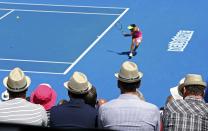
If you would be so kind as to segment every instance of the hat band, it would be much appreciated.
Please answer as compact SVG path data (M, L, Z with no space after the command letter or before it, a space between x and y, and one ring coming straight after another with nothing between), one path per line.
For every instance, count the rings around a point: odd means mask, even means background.
M20 88L9 87L11 86L7 83L7 87L11 90L15 90L16 91L24 89L27 85L28 84L26 83L27 84L22 87Z
M81 92L79 93L83 93L89 90L88 89L89 87L86 88L86 89L78 91L74 89L69 86L68 86L72 91L73 93L73 91L78 93Z
M125 80L135 80L140 78L140 76L139 76L135 78L127 78L121 77L119 74L119 78Z

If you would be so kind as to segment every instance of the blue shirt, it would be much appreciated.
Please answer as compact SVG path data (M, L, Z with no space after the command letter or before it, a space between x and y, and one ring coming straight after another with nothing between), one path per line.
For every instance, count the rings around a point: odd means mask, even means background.
M96 127L97 117L97 110L91 106L87 104L85 104L83 99L70 99L70 100L68 103L61 105L53 107L52 108L50 111L50 127L54 127L71 128L94 128Z
M118 98L111 101L103 105L99 108L98 125L101 128L111 129L115 130L132 131L159 131L160 127L160 114L158 108L154 105L141 100L140 100L138 96L130 94L123 94L118 97Z

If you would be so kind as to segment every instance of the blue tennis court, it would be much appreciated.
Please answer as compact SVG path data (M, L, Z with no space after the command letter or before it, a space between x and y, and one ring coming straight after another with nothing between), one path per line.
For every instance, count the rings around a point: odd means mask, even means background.
M0 41L3 50L11 50L9 51L1 51L0 55L1 57L0 62L4 65L0 68L3 70L9 70L17 66L24 68L26 72L31 72L57 74L66 74L74 64L94 46L97 42L112 26L112 24L119 20L119 19L127 9L123 8L84 6L40 4L22 3L8 3L2 2L0 5L1 21L0 26L2 27L0 32L3 36ZM84 34L85 31L88 34Z
M147 101L155 104L159 107L164 105L166 98L169 94L169 88L176 86L179 80L187 73L197 73L202 75L206 81L207 77L208 63L206 59L208 55L207 51L208 45L206 44L208 31L207 28L208 18L206 12L208 2L203 0L196 1L180 0L160 0L156 1L146 0L129 0L119 1L79 0L63 0L59 1L51 0L29 0L0 0L0 80L7 76L10 70L15 67L21 67L25 72L32 79L32 83L27 95L40 83L49 83L58 92L58 99L67 98L67 91L63 86L63 82L68 80L74 71L80 71L86 74L91 82L97 88L98 98L104 98L108 100L115 98L119 95L119 89L117 89L117 82L113 74L119 71L121 65L125 60L129 60L125 52L129 51L131 39L123 37L115 24L121 22L124 31L129 31L125 28L130 24L134 23L138 24L143 33L143 41L139 48L136 56L130 60L138 64L139 68L144 74L142 81L141 89ZM0 92L5 90L2 83Z

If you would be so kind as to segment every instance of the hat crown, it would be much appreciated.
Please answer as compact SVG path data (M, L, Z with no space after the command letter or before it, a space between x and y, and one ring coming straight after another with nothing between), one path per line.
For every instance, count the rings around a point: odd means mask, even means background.
M8 79L8 83L7 83L10 87L26 85L26 81L25 76L21 69L19 68L14 68L10 73Z
M34 95L35 97L38 102L38 103L43 102L44 103L50 101L50 99L52 99L51 95L52 97L52 89L45 85L40 85L35 91ZM34 98L34 104L36 102Z
M129 61L125 61L122 65L120 70L119 73L116 73L115 76L121 81L129 83L136 82L140 80L142 78L143 74L143 73L139 71L137 65L134 63Z
M73 93L78 94L82 94L86 93L90 90L92 86L88 80L85 74L84 74L80 72L74 72L72 76L69 81L65 83L65 87L71 91Z
M203 80L201 75L195 74L187 74L185 78L184 83L186 85L194 85L194 84L198 85L199 83L199 85L206 82L203 81ZM205 84L204 86L206 86Z
M126 79L134 78L138 77L138 69L136 64L131 62L124 62L120 70L119 76L120 75L121 77L128 78Z
M6 86L8 90L15 92L20 92L26 90L27 88L30 84L30 78L25 76L24 72L19 68L17 68L19 67L15 68L10 72L8 77L4 78L4 82L3 80L5 86Z

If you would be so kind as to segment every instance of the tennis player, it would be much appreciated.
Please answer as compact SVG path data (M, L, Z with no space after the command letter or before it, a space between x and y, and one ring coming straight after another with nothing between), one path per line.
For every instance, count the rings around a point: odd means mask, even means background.
M135 52L136 54L136 51L142 41L142 33L136 24L132 24L128 26L128 29L131 31L130 34L124 34L125 37L132 36L132 41L130 49L129 57L132 58L134 54Z

